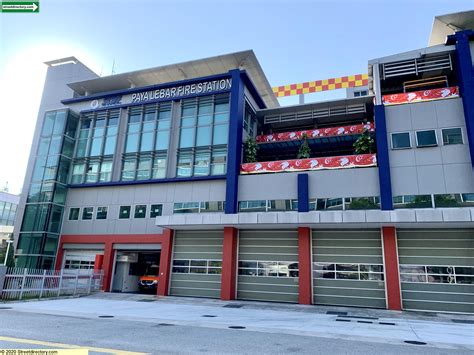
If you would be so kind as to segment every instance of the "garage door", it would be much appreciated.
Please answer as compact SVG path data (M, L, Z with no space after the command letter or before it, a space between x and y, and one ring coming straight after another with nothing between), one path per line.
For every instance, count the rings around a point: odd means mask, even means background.
M403 308L409 310L439 311L451 312L474 313L474 230L422 231L397 230L400 274Z
M296 231L240 231L239 235L238 274L237 298L247 300L258 300L284 302L298 302L298 239Z
M312 246L313 254L313 304L382 308L386 307L381 238L380 231L329 231L313 230Z
M95 258L97 254L104 254L104 250L67 250L64 255L63 268L66 269L85 269L89 270L94 268Z
M188 296L199 297L220 298L222 262L222 255L223 233L211 231L209 232L201 231L199 232L177 232L174 239L172 269L170 289L170 294L177 296Z

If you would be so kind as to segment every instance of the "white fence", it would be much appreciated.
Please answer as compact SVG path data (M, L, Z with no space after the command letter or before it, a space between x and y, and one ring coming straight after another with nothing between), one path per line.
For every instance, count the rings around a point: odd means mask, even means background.
M92 270L72 269L52 270L42 270L18 268L5 268L3 284L3 289L0 288L0 299L7 300L16 300L40 298L48 298L64 296L87 295L101 290L103 279L103 271L95 272ZM0 272L0 286L2 278Z

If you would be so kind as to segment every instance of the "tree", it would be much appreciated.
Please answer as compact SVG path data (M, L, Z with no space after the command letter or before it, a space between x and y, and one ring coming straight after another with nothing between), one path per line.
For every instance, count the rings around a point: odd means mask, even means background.
M302 136L303 142L300 147L297 155L297 159L305 159L310 158L311 154L311 150L308 143L306 134L302 134L304 135Z
M255 139L256 138L250 137L244 142L244 152L245 162L248 163L252 163L257 162L257 155L259 147L258 146Z
M371 136L368 129L364 128L363 132L361 134L358 138L354 143L353 145L355 154L363 154L372 153L374 150L375 142L373 138Z

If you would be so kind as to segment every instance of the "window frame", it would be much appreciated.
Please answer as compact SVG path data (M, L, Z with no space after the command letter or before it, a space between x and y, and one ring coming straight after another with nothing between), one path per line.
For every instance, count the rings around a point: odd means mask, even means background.
M118 219L131 219L132 205L120 205L119 208L118 215ZM121 217L122 213L122 208L127 208L127 206L129 210L128 215L127 217Z
M163 203L153 203L155 204L150 204L149 218L155 218L163 215ZM160 206L160 213L158 215L154 216L152 216L152 213L154 209L153 206Z
M390 133L391 149L394 150L399 150L412 149L413 147L412 143L412 139L411 135L409 131L402 131L398 132L394 132ZM409 142L409 146L407 147L394 147L394 143L393 136L399 134L408 134Z
M426 148L435 147L439 146L439 141L436 129L426 129L422 130L416 130L415 133L416 144L416 148ZM419 144L418 135L418 133L426 132L430 132L430 131L434 132L436 141L436 144L422 145Z
M148 205L146 204L136 204L134 205L133 206L133 219L146 219L147 217ZM144 206L145 211L144 209L143 217L137 217L137 208L140 206Z
M68 217L68 221L79 221L81 216L81 208L79 207L70 207L69 210ZM71 212L72 210L76 210L76 209L78 210L77 217L76 219L71 219Z
M95 219L98 220L106 220L108 215L108 206L97 206L96 210ZM105 208L105 217L99 217L99 210ZM103 210L102 213L104 213Z
M84 207L82 208L81 221L90 221L94 220L94 214L95 208L90 206L86 207ZM91 218L87 219L84 218L84 214L86 210L87 209L91 209L90 216L91 214Z
M463 128L461 127L447 127L439 129L441 130L441 136L442 144L443 146L452 145L464 145L465 143ZM459 129L461 133L461 143L446 143L444 142L444 138L443 131L447 130L451 130L453 129Z

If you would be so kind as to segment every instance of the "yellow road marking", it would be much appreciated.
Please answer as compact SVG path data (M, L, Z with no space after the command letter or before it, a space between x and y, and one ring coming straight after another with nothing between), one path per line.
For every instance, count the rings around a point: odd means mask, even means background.
M98 352L103 353L108 353L122 355L145 355L148 353L137 352L133 352L115 349L102 348L94 347L82 346L52 342L42 341L38 340L17 338L12 337L0 336L0 341L23 343L29 344L46 346L55 348L78 349L86 349L90 351Z

